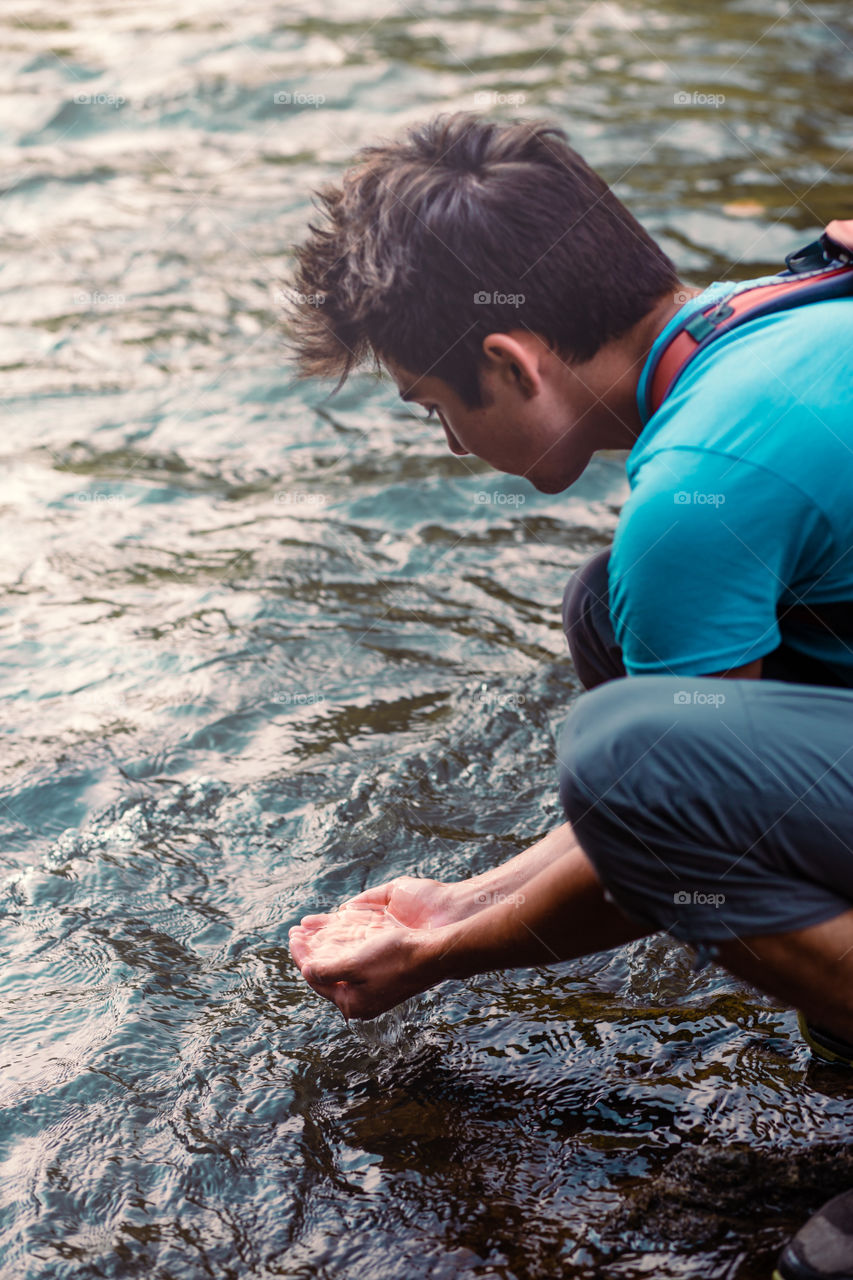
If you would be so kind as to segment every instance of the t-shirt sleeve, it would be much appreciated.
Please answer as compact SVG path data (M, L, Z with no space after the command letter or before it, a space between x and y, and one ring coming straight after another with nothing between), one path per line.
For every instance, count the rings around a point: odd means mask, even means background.
M775 650L781 639L776 615L777 603L787 587L802 577L814 555L815 544L826 536L825 517L806 494L769 470L737 458L701 450L671 449L654 456L641 470L636 485L622 509L610 557L609 578L610 606L614 629L628 674L708 675L744 665Z

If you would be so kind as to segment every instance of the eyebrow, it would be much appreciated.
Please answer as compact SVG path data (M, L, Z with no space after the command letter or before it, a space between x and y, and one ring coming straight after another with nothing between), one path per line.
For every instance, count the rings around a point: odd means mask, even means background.
M419 398L411 388L406 393L400 392L398 397L404 402L410 402Z

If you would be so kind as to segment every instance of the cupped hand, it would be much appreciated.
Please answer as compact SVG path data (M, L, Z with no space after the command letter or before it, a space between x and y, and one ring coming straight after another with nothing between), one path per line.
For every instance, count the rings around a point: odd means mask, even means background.
M370 888L342 904L342 909L365 907L382 908L399 923L413 929L433 929L462 919L476 908L472 895L461 895L458 885L433 879L402 875L384 884Z
M292 956L303 977L315 991L336 1004L346 1018L369 1019L377 1016L408 998L425 990L440 978L431 974L428 961L430 948L425 945L426 931L406 926L380 904L362 902L359 906L348 905L331 914L309 916L289 931L289 943Z

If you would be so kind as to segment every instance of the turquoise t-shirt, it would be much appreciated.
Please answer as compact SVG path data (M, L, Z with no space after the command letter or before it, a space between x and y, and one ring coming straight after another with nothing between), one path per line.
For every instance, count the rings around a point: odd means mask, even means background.
M622 510L611 550L609 577L611 614L628 674L706 675L741 666L776 649L781 640L776 604L853 599L853 299L842 298L811 304L747 322L714 342L692 362L661 407L645 423L626 462L631 492ZM785 640L796 649L830 663L847 683L853 684L853 637L806 634L785 622ZM651 360L680 320L732 291L731 283L717 282L684 306L659 335L640 378L637 401L641 404Z

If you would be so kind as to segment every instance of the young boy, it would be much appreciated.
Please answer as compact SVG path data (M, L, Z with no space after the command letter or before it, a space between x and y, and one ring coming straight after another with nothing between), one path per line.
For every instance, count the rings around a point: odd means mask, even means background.
M369 1018L449 977L568 960L665 929L750 982L802 1010L800 1023L814 1052L830 1060L853 1060L853 625L853 383L853 301L840 295L752 317L706 341L735 287L720 281L703 291L682 284L671 261L551 123L501 123L459 113L433 119L397 140L365 148L339 184L322 191L322 220L297 250L296 295L324 302L296 309L294 342L301 374L340 379L371 356L392 375L402 397L437 415L453 453L475 455L551 494L563 491L580 476L598 448L627 448L630 491L610 550L586 563L568 584L562 617L583 694L570 711L560 742L560 795L567 822L510 862L466 881L447 883L403 877L367 891L332 915L308 916L291 933L291 952L306 981L350 1017ZM843 1212L831 1205L810 1237L797 1238L780 1263L783 1276L853 1275L853 1199ZM656 372L686 319L692 325L694 357L662 387ZM824 267L844 274L853 223L836 223ZM842 1271L827 1241L846 1249Z

